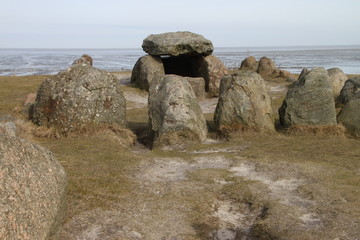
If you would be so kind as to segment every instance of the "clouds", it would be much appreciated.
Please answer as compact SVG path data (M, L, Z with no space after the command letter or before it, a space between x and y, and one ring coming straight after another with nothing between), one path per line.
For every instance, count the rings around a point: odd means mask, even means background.
M319 0L288 1L282 0L257 0L251 1L237 0L175 0L171 1L165 0L136 0L126 1L104 0L100 1L90 0L85 0L72 1L68 0L56 1L34 0L30 1L22 0L4 1L0 10L0 47L78 47L95 48L108 47L112 48L131 47L140 47L143 39L149 34L162 32L187 30L202 34L213 41L215 46L248 46L338 44L360 44L360 15L356 12L360 7L360 0L345 0L341 1L329 0L325 1Z

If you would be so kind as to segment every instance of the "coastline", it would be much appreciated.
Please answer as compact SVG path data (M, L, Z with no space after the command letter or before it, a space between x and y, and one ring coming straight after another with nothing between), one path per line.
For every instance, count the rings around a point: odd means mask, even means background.
M55 74L70 65L73 60L85 53L93 57L94 61L94 67L110 72L117 71L127 71L132 69L139 57L146 55L140 48L122 49L0 49L0 76L10 76L14 75L18 76L37 75ZM360 53L360 45L358 46L308 46L286 47L227 47L215 48L213 55L219 58L228 68L233 69L239 68L242 61L249 56L253 56L259 59L264 56L271 58L280 69L288 71L292 73L300 73L303 68L323 67L327 69L337 67L347 74L356 74L360 73L360 60L358 57Z

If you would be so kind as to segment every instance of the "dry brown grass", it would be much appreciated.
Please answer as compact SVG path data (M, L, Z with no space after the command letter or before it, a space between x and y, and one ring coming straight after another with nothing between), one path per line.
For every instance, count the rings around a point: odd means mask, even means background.
M288 135L314 135L323 137L330 136L335 136L343 138L345 138L346 132L346 130L344 126L340 124L336 125L318 126L303 125L299 125L293 126L287 129L283 130L284 133Z
M66 214L64 239L86 239L84 233L102 234L109 239L117 231L124 231L118 239L137 239L130 234L136 232L141 233L143 239L211 239L211 233L222 227L241 228L242 221L237 225L226 225L225 220L213 215L219 208L219 202L230 203L229 213L244 213L252 232L260 239L302 240L307 239L337 239L353 240L359 236L360 202L360 140L344 137L342 126L319 129L304 127L270 135L259 133L237 126L234 130L242 132L225 140L215 138L211 144L194 144L180 151L147 150L119 142L118 137L125 138L125 143L133 143L135 137L130 131L111 126L85 128L76 134L66 137L56 136L54 130L38 127L25 120L15 121L23 136L51 150L66 170L68 178L68 208ZM13 114L12 109L19 105L26 93L34 91L44 77L35 78L15 78L16 85L11 83L11 77L3 83L0 77L1 104L1 114ZM147 129L147 108L128 109L127 114L130 128L139 135ZM306 213L313 213L320 221L320 225L316 222L304 223L298 219ZM153 179L144 178L144 173L157 164L160 174L154 174ZM286 182L292 180L302 183L294 190L286 188ZM169 181L165 178L174 176L182 171L184 179ZM32 82L26 88L16 87L28 79ZM213 128L212 115L207 114L208 125ZM235 175L234 168L241 168L243 175ZM280 99L286 92L276 93ZM216 165L208 165L212 160ZM287 197L291 204L286 204ZM167 166L168 172L162 170Z

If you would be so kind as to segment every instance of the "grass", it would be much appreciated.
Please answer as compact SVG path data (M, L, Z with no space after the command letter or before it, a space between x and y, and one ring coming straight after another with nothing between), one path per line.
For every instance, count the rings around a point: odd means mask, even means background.
M276 133L269 135L251 132L243 132L226 139L219 139L213 129L212 113L205 115L210 131L209 136L214 139L212 144L195 144L185 150L174 151L149 150L145 147L136 145L130 148L120 144L115 134L110 131L94 134L87 134L58 139L43 137L37 134L28 133L31 140L51 150L66 170L68 177L68 207L64 224L65 230L64 239L75 239L87 229L101 229L101 233L121 239L135 239L134 232L141 234L144 239L178 238L185 239L212 239L211 235L220 228L236 229L238 236L243 235L246 228L250 226L251 234L261 239L331 239L356 239L360 233L357 228L360 217L360 141L326 131L320 134L301 130L289 133ZM35 91L46 76L30 76L28 77L0 77L0 114L11 115L28 93ZM146 141L147 115L147 107L127 109L127 116L131 130L137 134L139 139ZM246 213L245 218L234 225L215 215L223 203L231 203L231 207L226 214ZM273 92L274 108L279 107L286 92ZM307 212L322 220L308 223L298 220ZM291 190L290 186L280 184L294 179L300 182L298 188ZM144 94L139 90L130 86L122 86L123 91ZM172 179L181 173L185 175L179 180ZM33 125L24 127L32 130ZM283 203L286 198L291 204ZM237 175L235 169L240 169ZM343 232L346 236L339 236Z
M37 92L37 90L42 81L48 77L46 76L23 76L19 77L11 76L13 77L0 76L0 82L1 86L0 91L0 115L10 114L15 108L21 106L23 100L29 93L33 93Z

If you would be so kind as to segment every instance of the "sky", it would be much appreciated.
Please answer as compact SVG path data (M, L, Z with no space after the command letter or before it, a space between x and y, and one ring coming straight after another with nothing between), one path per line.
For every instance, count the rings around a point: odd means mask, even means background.
M187 0L61 0L57 1L45 0L0 0L1 4L0 13L0 48L140 48L143 40L149 35L167 32L188 31L200 34L212 41L215 47L291 46L330 45L360 45L360 0Z

